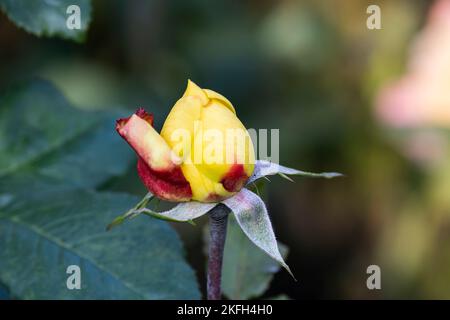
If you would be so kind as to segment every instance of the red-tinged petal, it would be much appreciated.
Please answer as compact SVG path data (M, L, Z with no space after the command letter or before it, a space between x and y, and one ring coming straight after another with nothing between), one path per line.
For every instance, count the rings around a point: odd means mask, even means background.
M142 110L138 110L137 113L128 118L118 120L116 128L118 132L136 152L138 156L142 158L146 162L148 166L157 171L169 170L179 165L179 159L172 151L166 142L150 124L151 120L151 116Z
M135 115L139 116L139 117L147 122L153 127L154 119L153 114L146 112L144 108L141 107L136 110ZM116 121L116 131L118 131L118 133L122 135L120 131L121 128L128 122L131 117L132 116L125 118L121 118L117 120Z
M212 203L219 202L227 198L226 196L220 195L216 193L210 193L203 201L208 203Z
M232 192L236 192L242 189L249 177L246 173L242 164L234 164L221 180L221 182L223 186L227 191Z
M138 157L137 169L139 176L148 190L161 199L169 201L174 201L178 202L191 200L192 192L189 184L182 174L180 167L175 167L167 171L158 171L151 169L141 157Z
M120 119L117 122L116 129L119 133L135 151L138 157L138 162L137 167L139 176L148 190L161 199L171 201L189 201L192 196L191 188L184 176L179 165L175 160L170 148L162 137L156 132L152 126L153 122L153 116L140 107L131 117Z
M139 107L135 114L146 121L153 127L154 119L153 114L149 113L147 113L145 109L141 107Z

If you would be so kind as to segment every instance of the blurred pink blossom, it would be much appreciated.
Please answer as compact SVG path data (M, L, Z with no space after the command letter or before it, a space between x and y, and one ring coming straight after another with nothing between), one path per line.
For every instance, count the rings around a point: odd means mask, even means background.
M381 122L389 126L398 128L433 127L450 127L450 0L438 0L433 5L429 13L425 27L417 36L411 50L406 74L397 81L385 87L381 90L376 102L376 112Z

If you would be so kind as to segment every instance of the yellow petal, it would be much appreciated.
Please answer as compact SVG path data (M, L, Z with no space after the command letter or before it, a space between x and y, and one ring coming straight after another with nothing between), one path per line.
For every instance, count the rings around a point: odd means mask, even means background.
M161 131L161 136L175 153L181 158L189 157L189 153L191 152L191 146L193 142L194 132L194 126L195 122L200 120L202 108L201 101L197 96L189 96L179 99L170 112L165 122Z
M203 90L190 80L182 98L175 104L164 123L161 135L170 147L182 160L181 169L192 190L192 199L205 202L216 201L230 196L243 186L247 177L252 174L255 160L253 146L249 134L237 116L231 103L223 96L211 90Z
M221 183L216 182L212 181L207 177L198 171L197 167L192 163L183 163L181 166L182 171L184 176L189 183L191 187L192 193L192 200L203 202L215 202L229 197L234 194L225 190L225 189Z
M184 94L183 93L183 97L187 97L191 96L199 98L202 104L202 105L206 105L209 101L209 99L206 93L197 85L193 82L193 81L189 80L188 81L187 87Z
M212 90L208 89L203 89L209 99L214 99L218 100L231 111L235 114L236 114L236 112L231 102L226 98L222 95Z
M207 141L208 136L204 133L203 148L203 162L197 166L198 170L212 180L219 182L226 174L234 164L243 164L245 173L249 176L253 171L255 159L253 145L247 130L232 111L216 101L212 101L208 106L204 108L201 117L203 128L203 132L219 131L223 138L222 140L218 139L211 139ZM209 161L207 151L211 149L222 150L222 161Z

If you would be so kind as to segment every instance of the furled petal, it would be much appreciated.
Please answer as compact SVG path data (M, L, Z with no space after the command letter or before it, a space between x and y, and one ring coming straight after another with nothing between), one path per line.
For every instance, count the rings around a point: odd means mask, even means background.
M175 159L168 145L152 126L152 122L153 117L141 109L140 109L134 114L128 118L118 120L116 124L116 130L130 145L143 160L154 170L165 170L169 168L172 168L177 165L173 160Z
M235 108L234 108L232 104L227 98L220 94L212 90L208 89L203 89L209 99L215 99L222 103L225 106L231 111L235 114L236 114Z
M184 94L183 93L183 98L186 97L195 97L199 99L200 99L202 105L206 105L209 101L209 99L205 92L197 85L192 81L188 79L188 84Z
M170 201L190 201L192 194L189 183L183 176L180 165L181 161L172 151L163 138L152 128L153 117L147 113L143 109L139 109L135 114L128 118L120 119L117 121L116 130L130 145L134 149L138 156L138 173L146 188L159 198Z

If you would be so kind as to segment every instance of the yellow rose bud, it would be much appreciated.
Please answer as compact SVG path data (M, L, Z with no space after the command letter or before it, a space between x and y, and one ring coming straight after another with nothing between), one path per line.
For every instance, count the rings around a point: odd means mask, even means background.
M199 88L193 81L188 81L188 85L184 94L173 107L164 124L160 135L153 129L152 117L142 109L129 118L118 120L117 130L122 137L131 145L138 155L138 172L146 187L153 193L160 198L172 201L183 201L194 200L202 202L214 202L222 200L231 196L240 190L253 172L255 159L253 145L248 132L237 117L234 107L225 97L211 90Z

